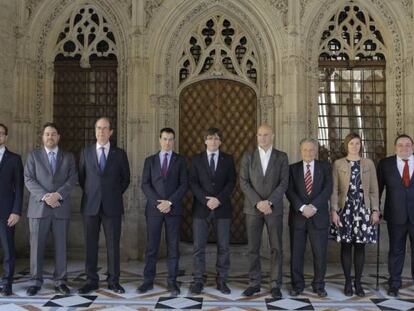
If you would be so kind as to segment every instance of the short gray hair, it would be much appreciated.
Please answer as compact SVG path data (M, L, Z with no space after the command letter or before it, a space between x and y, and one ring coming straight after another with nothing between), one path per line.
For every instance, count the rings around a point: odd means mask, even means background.
M314 144L314 145L317 151L319 147L319 144L317 140L312 138L305 138L300 141L300 146L301 148L304 143L310 143Z

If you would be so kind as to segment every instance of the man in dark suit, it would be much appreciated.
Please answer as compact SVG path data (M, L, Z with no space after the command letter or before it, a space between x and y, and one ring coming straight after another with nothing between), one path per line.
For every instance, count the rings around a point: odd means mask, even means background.
M65 151L58 147L60 136L57 126L52 123L46 123L43 127L42 141L43 147L34 149L27 157L24 174L25 184L30 193L28 212L30 235L30 265L32 277L32 283L26 291L29 296L36 295L43 283L43 259L49 233L51 231L53 235L55 254L55 266L54 279L56 292L66 295L70 294L70 290L67 286L67 241L71 203L70 194L76 184L77 176L75 160L73 154Z
M147 198L147 202L145 211L147 227L147 244L145 260L144 277L144 282L138 289L138 293L144 293L153 288L153 284L156 274L156 267L163 224L165 225L165 237L167 244L167 252L168 256L167 263L168 272L167 287L173 297L180 294L180 290L176 280L178 274L179 260L179 248L180 228L182 213L182 199L186 192L188 187L188 179L185 159L181 156L173 151L175 136L175 131L171 128L163 128L160 132L159 143L160 141L161 150L150 157L146 158L142 176L142 190Z
M275 298L281 298L283 252L282 247L283 243L282 239L283 227L283 197L288 187L289 177L289 171L288 158L286 154L272 147L274 136L272 128L267 125L262 125L258 128L257 135L258 148L252 152L246 152L243 156L241 163L240 176L240 186L245 196L244 205L244 212L246 216L246 225L248 240L249 264L249 286L242 294L245 296L251 296L260 291L261 281L261 272L260 251L263 228L266 224L270 246L270 271L271 295Z
M414 168L413 141L410 136L403 134L396 138L395 143L395 151L396 155L388 157L380 161L378 168L378 178L380 197L384 189L386 189L386 195L384 207L384 218L387 222L389 241L388 268L390 276L388 282L389 286L388 295L397 297L401 286L401 276L404 264L407 236L410 236L411 250L411 272L414 280L414 187L413 174Z
M311 139L303 139L300 144L300 149L302 161L290 165L289 182L289 186L286 195L290 203L289 223L290 229L291 257L291 278L292 288L290 292L290 296L297 296L303 292L305 285L303 270L307 236L309 236L312 248L314 267L314 278L312 284L313 291L320 297L326 297L325 282L327 248L328 240L328 229L330 224L329 215L329 207L328 202L332 192L332 177L330 163L315 160L318 149L318 141Z
M1 282L1 286L0 293L4 296L8 296L12 294L12 286L15 263L15 253L14 236L15 226L19 220L22 209L23 187L23 164L20 156L10 151L6 148L6 144L8 135L8 129L4 124L0 124L0 213L0 243L3 250L3 276Z
M128 159L125 151L111 144L109 140L113 132L109 118L99 118L95 124L95 131L97 142L85 148L81 153L79 167L79 182L83 192L81 209L84 219L86 258L85 268L87 277L86 283L78 290L78 294L86 294L99 288L99 277L97 271L99 232L102 223L107 247L108 269L108 288L116 293L125 293L124 288L119 284L120 270L120 241L122 216L124 212L123 195L130 183L130 172Z
M233 157L219 150L222 140L222 134L220 130L216 128L210 128L204 133L204 138L207 150L194 156L193 155L190 172L190 187L194 195L193 208L193 228L194 248L193 252L194 268L194 282L190 288L191 294L200 294L203 289L203 275L205 271L205 250L208 237L210 221L214 225L217 239L217 257L216 266L217 274L216 281L217 289L224 294L230 294L231 291L226 282L230 265L229 252L230 227L232 214L231 195L234 189L236 181L236 175Z

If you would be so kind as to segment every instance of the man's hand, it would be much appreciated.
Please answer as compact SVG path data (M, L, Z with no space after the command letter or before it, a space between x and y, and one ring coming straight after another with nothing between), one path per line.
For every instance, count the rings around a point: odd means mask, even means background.
M380 215L379 211L373 211L371 215L371 224L374 225L378 224L380 221Z
M207 202L207 206L210 210L214 210L215 209L221 204L219 200L215 197L206 196Z
M16 225L20 218L21 217L17 214L11 213L9 216L8 220L7 221L7 225L10 227L14 227L12 226Z
M259 201L256 206L259 211L266 215L270 214L272 213L272 209L269 201L267 200L262 200L264 201Z
M317 210L316 209L313 205L309 204L310 205L306 205L303 209L302 215L308 219L314 216L315 215Z
M171 209L171 205L169 201L167 200L158 200L156 201L160 203L157 206L161 213L169 213Z
M61 198L60 194L56 192L52 193L50 193L46 194L44 200L47 204L53 208L56 208L61 206L59 201Z

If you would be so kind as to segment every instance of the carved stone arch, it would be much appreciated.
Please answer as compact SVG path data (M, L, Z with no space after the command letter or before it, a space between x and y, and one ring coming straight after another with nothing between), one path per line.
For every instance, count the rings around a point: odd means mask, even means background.
M28 42L27 45L35 47L32 52L28 51L28 54L33 53L33 55L28 55L28 58L33 58L36 64L34 69L35 73L34 79L35 81L35 100L33 105L34 115L32 122L34 126L33 137L33 141L37 141L41 130L41 125L44 120L50 120L52 116L53 102L53 78L54 74L53 63L55 56L55 48L58 37L71 13L78 7L86 4L90 4L96 7L107 20L111 27L116 40L118 67L118 114L119 124L122 125L118 130L118 143L122 146L126 147L126 128L127 100L126 96L127 92L127 54L128 50L127 45L128 41L127 30L128 28L126 14L128 13L122 11L123 7L115 4L106 0L100 1L92 0L94 1L79 0L75 1L65 0L55 0L39 7L29 26L29 34L27 40L34 40L34 42Z
M271 78L274 77L275 63L279 58L277 51L273 49L269 38L275 36L269 34L268 28L260 18L250 13L245 3L241 4L237 2L229 0L214 1L208 0L203 0L191 6L186 6L185 10L179 6L167 16L168 20L163 26L163 30L159 31L159 37L154 38L148 43L149 51L155 51L154 64L155 83L152 87L151 99L156 109L156 128L167 126L178 127L178 96L181 89L179 78L179 61L183 47L195 25L219 13L240 24L253 40L257 51L258 66L257 70L259 83L256 88L259 104L259 111L258 121L274 124L274 112L275 96ZM173 113L173 118L165 118L166 110ZM241 82L239 78L233 76L233 80ZM166 97L170 104L166 106ZM203 79L199 77L192 82ZM264 100L265 104L261 104Z
M371 15L379 27L384 38L387 54L386 64L387 82L386 90L387 94L387 128L395 128L397 133L402 132L404 128L402 112L403 108L402 86L403 80L403 68L405 51L400 23L390 7L388 6L387 1L379 0L371 0L369 8L364 1L354 0L351 4L360 6ZM319 44L325 25L336 12L350 2L349 0L326 0L325 2L313 7L314 17L303 28L309 30L304 33L304 53L307 63L305 71L307 83L306 87L307 107L310 116L308 126L308 133L314 137L317 133L317 120L318 74ZM387 141L391 142L396 133L388 131L387 136Z

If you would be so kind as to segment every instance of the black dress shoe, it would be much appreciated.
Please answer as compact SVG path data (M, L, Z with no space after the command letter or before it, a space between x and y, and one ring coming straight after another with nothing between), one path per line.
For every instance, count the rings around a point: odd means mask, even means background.
M344 292L345 296L348 296L349 297L353 295L353 291L352 284L350 281L347 281L345 284L344 288Z
M142 283L137 289L137 292L141 294L146 293L148 291L153 289L153 283L147 282Z
M118 283L111 283L109 284L108 285L108 289L113 291L113 292L121 294L125 293L125 289Z
M289 293L289 295L295 297L303 293L303 289L296 288L292 288Z
M394 297L398 297L399 295L399 289L394 287L390 287L387 292L388 295Z
M218 289L221 293L226 294L226 295L231 293L231 291L229 287L227 285L225 281L217 281L217 291Z
M317 294L319 298L320 297L322 298L327 297L327 293L325 289L323 288L319 288L321 289L313 289L313 292Z
M2 296L8 296L12 295L12 286L11 284L7 284L5 285L1 288L1 292L0 292Z
M203 283L200 282L197 282L193 283L190 287L190 293L196 295L202 294L201 293L203 289Z
M365 297L365 292L360 282L356 282L354 283L355 289L355 294L360 297Z
M258 285L256 286L250 286L245 290L243 291L242 296L244 296L248 297L254 295L256 293L260 292L260 286Z
M93 291L99 289L99 286L96 284L91 284L87 283L80 288L79 288L77 292L82 295L84 294L88 294Z
M65 284L61 284L59 285L54 287L55 291L58 293L60 293L64 295L70 295L70 290Z
M33 296L35 295L40 291L41 287L37 286L31 286L29 287L28 287L26 292L28 296Z
M271 296L276 299L278 299L282 298L282 294L280 288L278 287L273 287L271 290Z
M170 290L171 296L177 296L181 294L180 289L177 283L175 282L168 282L167 284L167 288L169 292Z

